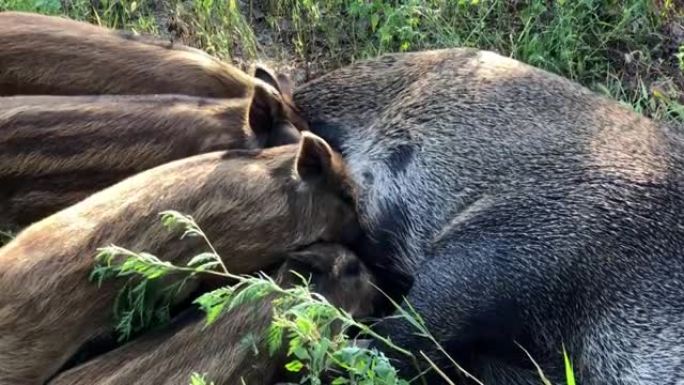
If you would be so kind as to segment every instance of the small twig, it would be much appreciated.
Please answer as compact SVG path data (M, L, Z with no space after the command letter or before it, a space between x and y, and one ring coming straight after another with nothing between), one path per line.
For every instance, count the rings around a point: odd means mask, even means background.
M442 370L438 368L436 364L422 351L420 351L420 353L424 358L439 375L447 382L451 385L455 385L455 383L450 379L448 377Z
M552 385L551 383L545 375L543 371L536 361L534 359L530 353L521 345L516 341L513 342L527 355L527 356L533 364L535 367L544 385Z

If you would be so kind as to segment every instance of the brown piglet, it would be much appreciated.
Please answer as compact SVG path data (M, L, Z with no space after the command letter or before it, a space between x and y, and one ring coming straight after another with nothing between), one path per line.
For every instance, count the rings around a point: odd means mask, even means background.
M230 385L244 383L252 385L269 385L284 377L285 349L270 356L264 338L273 316L271 301L275 296L269 296L254 303L243 304L224 314L207 327L202 319L195 314L179 316L169 328L152 333L57 376L49 385L121 385L144 384L172 385L187 383L193 372L203 373L208 380L218 385ZM283 288L302 281L292 271L311 281L311 289L327 298L331 304L340 307L356 317L371 315L373 299L379 294L373 286L374 278L357 256L344 247L336 244L316 244L298 252L290 253L277 272L276 280ZM255 346L243 342L251 337Z
M253 149L297 142L300 134L275 105L273 109L260 107L268 105L265 94L257 89L252 98L217 99L180 95L27 96L4 97L0 103L0 214L0 230L17 230L73 204L98 191L134 174L174 160L212 151L235 149ZM260 122L249 125L248 116L254 108L259 108Z
M283 255L316 242L354 242L359 230L355 209L355 186L350 183L340 155L332 151L326 142L311 133L304 133L299 144L256 150L242 150L209 153L171 162L133 176L26 228L12 241L0 249L0 384L43 384L85 343L111 332L113 328L112 309L115 298L125 282L118 280L106 282L100 287L89 280L97 248L113 244L137 251L145 251L176 264L183 263L208 248L199 238L179 239L179 235L163 229L158 214L165 210L175 210L192 216L206 234L230 271L237 274L255 272L282 261Z

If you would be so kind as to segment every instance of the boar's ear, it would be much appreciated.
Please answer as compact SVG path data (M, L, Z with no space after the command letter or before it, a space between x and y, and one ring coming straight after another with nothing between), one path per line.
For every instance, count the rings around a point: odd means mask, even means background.
M280 112L284 118L289 121L300 131L309 130L309 125L299 109L295 104L293 100L294 84L290 77L284 74L280 73L275 74L271 69L261 64L256 64L253 77L261 82L260 83L268 85L278 92L277 98L280 104Z
M273 87L279 92L282 93L277 77L271 69L263 64L258 63L255 65L254 76L255 78L259 79Z
M311 182L325 179L335 175L335 169L336 155L331 148L323 139L312 133L303 131L298 152L295 161L295 172L300 179L307 182Z
M279 93L289 100L291 100L293 95L294 84L290 77L281 73L276 73L271 69L263 64L257 63L255 66L254 77L261 80L275 88Z
M270 86L261 82L257 82L254 86L254 90L251 100L248 114L250 127L256 136L261 147L270 147L281 144L297 143L298 136L293 137L289 131L288 123L283 110L282 100L278 92ZM278 136L284 136L282 139Z
M269 69L258 64L254 71L255 83L249 111L249 125L256 136L261 147L272 147L281 145L297 143L300 137L298 130L309 126L299 115L298 111L289 98L281 93L281 85Z

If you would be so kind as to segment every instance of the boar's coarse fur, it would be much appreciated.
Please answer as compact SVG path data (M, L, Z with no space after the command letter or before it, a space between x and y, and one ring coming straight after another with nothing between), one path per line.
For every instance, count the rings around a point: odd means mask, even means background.
M277 379L283 377L285 359L284 350L271 357L262 340L272 320L271 300L275 297L270 296L255 303L244 304L221 316L213 324L205 328L205 321L195 315L183 315L168 328L142 337L124 346L61 374L48 384L53 385L123 385L142 384L171 385L187 383L193 372L203 373L208 380L218 385L231 385L244 383L252 385L271 385ZM373 277L360 260L344 247L332 244L317 244L298 252L291 253L278 271L276 280L283 288L302 281L289 271L295 271L310 280L312 290L326 297L333 304L349 311L351 315L361 317L370 315L373 298L378 293L372 285ZM255 337L258 354L245 340L250 336Z
M178 95L28 96L4 97L0 103L0 214L0 229L19 229L81 200L90 195L127 177L170 161L213 151L233 149L253 149L288 143L296 143L298 134L294 127L280 122L277 111L264 111L264 119L270 121L262 126L250 127L247 121L250 108L254 102L264 98L261 93L255 93L252 101L247 98L217 99Z
M18 12L1 12L0 17L0 96L15 95L86 95L109 94L176 94L220 98L246 98L253 92L261 92L270 97L257 99L258 103L250 112L250 124L258 125L262 109L277 106L285 117L299 129L307 129L307 124L300 116L287 91L293 89L288 78L281 75L276 76L267 68L257 65L254 77L197 49L158 40L144 36L138 37L126 32L108 29L87 23L60 17Z
M312 130L341 151L359 188L359 219L371 238L359 245L361 257L386 276L381 285L397 294L406 289L407 276L414 278L408 299L426 321L426 326L461 364L487 385L539 384L540 379L531 363L514 341L526 349L554 383L565 383L561 351L563 343L573 363L578 385L656 385L680 383L684 372L684 136L681 132L643 117L568 80L491 52L468 49L449 49L383 56L334 71L297 89L294 100L307 114ZM406 322L391 320L380 329L398 345L427 352L444 367L451 367L427 340L416 335Z
M311 133L305 133L299 145L280 146L261 151L216 152L178 160L138 174L30 226L0 250L0 384L40 384L56 372L81 345L112 330L113 301L124 282L120 280L105 282L101 288L89 280L97 248L113 244L133 250L149 252L173 263L183 263L207 248L199 238L179 239L179 234L166 231L159 222L159 212L170 209L191 215L205 232L231 272L239 274L257 271L279 262L285 253L319 241L351 242L356 235L357 225L353 204L353 186L348 184L344 164L325 142Z

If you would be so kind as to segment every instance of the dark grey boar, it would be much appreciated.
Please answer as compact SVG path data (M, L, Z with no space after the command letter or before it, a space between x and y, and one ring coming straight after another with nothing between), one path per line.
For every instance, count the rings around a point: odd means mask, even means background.
M183 263L208 247L196 238L180 240L178 235L165 230L159 222L159 212L170 209L191 215L206 233L229 270L237 274L254 272L281 262L283 254L317 242L352 242L358 230L353 199L354 186L350 184L340 157L322 140L313 134L305 133L299 145L280 146L264 150L216 152L178 160L135 175L28 227L0 250L0 384L41 384L52 375L84 344L112 331L112 304L124 281L116 280L99 287L89 280L97 248L113 244L131 249L149 252L173 263ZM187 285L189 295L193 285Z
M514 341L526 348L554 383L564 383L561 349L564 344L574 364L579 385L676 384L684 372L684 137L682 132L643 117L566 79L490 52L467 49L449 49L383 56L340 69L300 87L295 93L295 102L305 110L312 130L342 152L354 180L359 184L359 217L370 239L357 245L359 254L378 271L384 288L400 295L414 278L408 298L449 353L487 385L541 383L532 364ZM400 345L427 352L444 367L450 366L427 340L415 335L407 324L394 319L380 329Z

